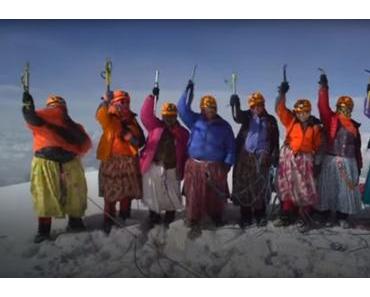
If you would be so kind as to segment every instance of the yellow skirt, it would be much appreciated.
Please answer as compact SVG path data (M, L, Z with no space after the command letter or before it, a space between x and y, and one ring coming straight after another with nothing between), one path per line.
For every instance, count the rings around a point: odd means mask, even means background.
M34 157L32 161L31 172L31 191L33 199L34 208L38 217L63 217L67 215L74 217L82 217L87 207L87 186L83 166L78 158L61 165L57 162Z

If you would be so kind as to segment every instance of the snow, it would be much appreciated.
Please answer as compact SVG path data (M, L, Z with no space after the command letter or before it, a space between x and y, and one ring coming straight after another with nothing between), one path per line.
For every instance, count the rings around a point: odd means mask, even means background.
M57 239L39 244L34 244L32 240L37 228L32 206L28 183L4 187L0 188L0 277L167 277L370 277L370 257L369 248L370 232L360 228L354 229L330 228L316 229L304 234L299 233L296 226L276 228L270 222L266 228L251 227L241 231L236 223L239 209L229 204L226 215L229 222L223 227L216 229L209 225L205 227L200 237L194 240L187 239L188 228L183 223L183 214L167 229L162 226L157 226L148 232L143 232L140 223L147 217L147 210L139 203L134 203L132 217L121 227L114 227L109 237L101 231L102 212L95 204L102 205L102 200L97 195L97 171L86 172L89 188L89 196L94 202L90 201L85 219L88 231L80 233L64 233L66 219L53 220L53 235Z

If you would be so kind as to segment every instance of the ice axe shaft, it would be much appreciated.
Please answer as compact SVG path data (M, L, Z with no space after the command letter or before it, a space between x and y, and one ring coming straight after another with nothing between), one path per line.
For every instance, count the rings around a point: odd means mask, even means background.
M324 69L319 67L318 69L321 73L322 75L326 75L326 73Z
M287 64L284 64L283 69L283 81L286 82L287 82L287 73L286 75Z
M30 64L31 63L27 62L24 68L24 70L21 77L21 81L23 88L24 92L29 92L30 76Z
M101 76L105 81L106 87L106 91L107 95L109 95L111 90L112 74L112 62L110 58L107 58L106 61L105 66L105 70L101 72Z
M194 65L193 68L190 79L193 83L194 81L197 68L197 65Z
M232 73L232 90L233 94L236 94L236 85L237 77L236 73Z
M154 86L157 87L159 86L159 70L156 70L155 73L155 81Z

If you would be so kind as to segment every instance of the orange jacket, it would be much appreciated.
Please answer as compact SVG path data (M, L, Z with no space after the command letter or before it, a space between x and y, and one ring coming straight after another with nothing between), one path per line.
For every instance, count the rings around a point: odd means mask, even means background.
M304 129L301 123L295 116L293 112L288 109L285 104L286 99L285 96L278 99L276 110L278 116L280 120L284 126L287 132L286 138L285 142L290 146L294 153L302 152L307 153L314 153L318 151L320 147L321 143L321 126L319 120L312 116L309 118L307 127Z
M35 126L28 123L28 127L32 130L33 134L33 151L35 152L40 150L44 148L53 147L58 147L62 149L73 153L80 156L84 155L90 149L92 145L90 137L87 134L82 125L75 123L75 126L73 128L69 127L65 120L65 111L61 108L56 107L54 108L48 108L40 109L35 111L36 116L40 118L47 123L60 127L68 129L80 129L79 133L85 136L85 141L80 144L75 144L69 143L62 137L56 133L45 124L40 126Z
M106 104L102 104L98 109L96 115L97 121L102 125L103 133L100 139L97 150L97 159L102 160L106 160L112 156L118 156L116 155L134 157L138 155L139 149L143 144L136 145L129 141L123 140L123 128L122 123L119 118L108 113L108 107ZM143 132L141 128L135 118L134 118L130 124L127 127L133 135L133 137L140 139L143 138Z

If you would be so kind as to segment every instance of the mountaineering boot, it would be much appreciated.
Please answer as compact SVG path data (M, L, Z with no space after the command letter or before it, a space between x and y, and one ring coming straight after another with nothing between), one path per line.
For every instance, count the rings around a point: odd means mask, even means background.
M239 225L242 230L248 226L252 225L253 221L252 220L252 211L250 207L245 207L241 206L240 209L240 216Z
M191 240L193 240L201 236L202 231L201 230L200 224L195 222L191 222L190 225L190 229L187 234L187 237Z
M161 218L160 214L154 211L150 210L149 213L149 219L151 223L153 226L160 223L161 222Z
M276 227L285 227L290 225L294 223L294 219L292 215L290 214L281 214L278 220L277 220L272 224Z
M264 216L258 216L257 218L256 216L257 226L258 227L263 227L267 226L267 218Z
M165 226L166 227L168 228L170 224L174 221L176 213L175 211L166 211L164 217L163 221Z
M67 227L67 231L74 232L78 232L86 230L86 228L83 222L82 218L70 217L69 218L69 219Z
M104 220L103 226L103 230L105 234L109 235L111 231L113 225L113 221L109 218L108 218Z
M257 227L265 227L267 224L266 211L264 207L263 209L255 211L255 215Z
M46 240L49 240L50 238L51 223L51 219L43 219L39 218L38 231L34 239L34 243L40 243Z

